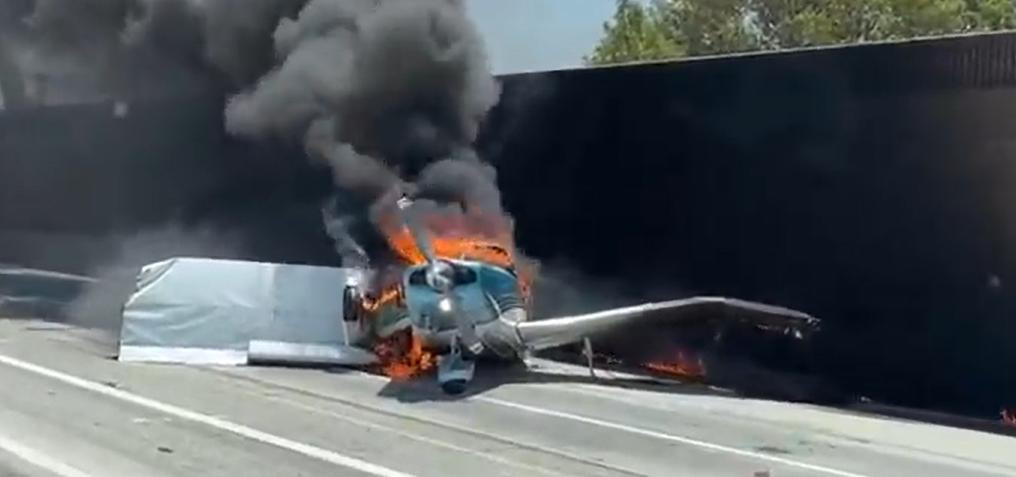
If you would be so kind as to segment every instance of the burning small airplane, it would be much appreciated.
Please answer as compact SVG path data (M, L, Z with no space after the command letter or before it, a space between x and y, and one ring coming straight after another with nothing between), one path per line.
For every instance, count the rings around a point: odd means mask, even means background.
M397 203L398 222L389 226L386 237L393 250L407 263L399 278L371 293L357 285L347 286L344 292L344 320L359 322L371 331L371 348L380 360L381 371L395 378L408 378L436 371L438 382L447 394L463 393L472 379L478 359L522 360L534 352L571 344L582 344L592 372L592 337L623 333L625 329L658 317L673 322L690 322L713 318L745 320L767 329L775 328L799 338L816 328L818 320L805 313L785 308L724 297L697 297L607 310L589 314L533 320L530 315L532 272L519 264L508 246L495 240L456 236L436 236L430 233L423 214L415 209L415 201L404 195ZM702 373L702 362L688 359L682 352L678 363L649 363L646 367L652 370L685 374Z
M704 337L714 344L733 325L749 325L750 331L795 340L817 329L818 320L800 311L724 297L695 297L606 310L581 315L544 318L533 318L534 265L517 251L507 216L404 197L380 202L373 220L398 259L395 267L332 267L179 257L142 266L134 289L121 308L119 361L222 365L265 364L332 365L375 369L397 380L434 373L443 390L453 395L464 392L472 380L479 360L524 361L531 353L557 348L567 360L583 355L592 375L595 360L605 360L608 366L637 366L648 372L675 377L699 379L706 375L705 362L686 344ZM663 337L664 344L649 343Z

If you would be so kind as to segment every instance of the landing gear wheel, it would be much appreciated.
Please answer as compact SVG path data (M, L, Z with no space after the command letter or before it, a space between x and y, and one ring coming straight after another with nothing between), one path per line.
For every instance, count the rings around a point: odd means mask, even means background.
M473 377L476 364L475 357L462 347L458 337L455 337L452 342L450 353L438 357L438 381L443 391L449 395L458 395L464 392Z
M361 312L362 301L360 296L355 287L351 286L344 287L342 299L343 301L343 320L347 322L354 322L359 320Z

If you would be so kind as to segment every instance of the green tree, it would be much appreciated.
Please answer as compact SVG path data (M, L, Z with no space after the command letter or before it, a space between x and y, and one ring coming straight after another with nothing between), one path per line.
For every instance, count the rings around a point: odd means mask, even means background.
M1016 8L1012 0L656 0L644 9L645 24L639 25L640 31L658 32L674 44L672 58L687 55L695 56L748 51L876 41L1012 28L1016 26ZM625 24L616 21L606 26L602 45L626 36ZM646 59L637 55L629 57L620 52L611 57L594 54L588 61L598 63Z
M681 47L674 41L663 20L658 14L662 11L655 7L645 7L637 0L618 0L616 12L612 21L604 24L604 36L592 54L584 59L587 64L607 64L634 61L655 60L668 59L685 55Z

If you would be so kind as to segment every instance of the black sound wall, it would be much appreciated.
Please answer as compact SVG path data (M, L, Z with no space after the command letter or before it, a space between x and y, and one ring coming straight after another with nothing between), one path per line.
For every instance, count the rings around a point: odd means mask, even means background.
M824 319L814 357L815 368L860 393L909 404L987 415L1016 400L1015 348L1016 262L1016 34L998 34L923 41L505 76L501 103L488 120L478 145L484 157L496 164L506 206L516 219L519 242L529 254L549 262L566 262L591 278L618 284L628 294L724 294L796 307ZM311 166L294 145L240 142L223 131L221 95L175 101L130 103L126 114L112 103L0 113L0 262L85 273L109 259L125 236L166 227L208 229L238 258L333 265L337 260L321 227L319 206L331 190L328 172Z

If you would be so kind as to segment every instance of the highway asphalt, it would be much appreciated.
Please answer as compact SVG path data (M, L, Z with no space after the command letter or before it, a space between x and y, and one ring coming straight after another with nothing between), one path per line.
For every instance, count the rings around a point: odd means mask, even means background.
M111 358L115 350L109 338L93 331L40 321L0 320L0 476L340 476L344 475L413 476L641 475L662 476L971 476L1016 475L1016 438L1007 436L799 404L744 399L698 386L656 386L629 381L631 377L601 372L594 383L583 368L536 360L530 369L480 369L476 391L460 398L448 398L429 380L399 383L359 371L257 367L217 368L119 363Z

